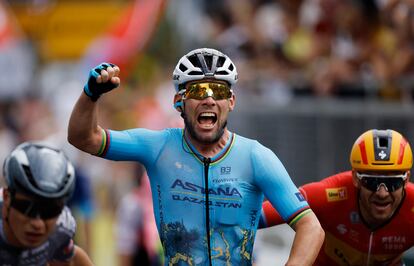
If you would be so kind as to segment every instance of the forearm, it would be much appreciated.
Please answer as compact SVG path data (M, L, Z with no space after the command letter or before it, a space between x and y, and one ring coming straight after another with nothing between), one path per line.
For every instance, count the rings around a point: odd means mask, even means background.
M85 93L82 93L77 102L73 110L69 121L68 132L68 139L69 143L82 150L91 154L96 154L98 151L101 144L102 136L101 128L98 125L98 106L97 102L93 102Z
M94 264L84 250L77 246L75 248L75 255L73 259L73 266L93 266Z
M321 226L314 213L312 212L300 219L293 228L296 232L292 247L289 258L286 265L312 265L314 262L324 241L324 232Z

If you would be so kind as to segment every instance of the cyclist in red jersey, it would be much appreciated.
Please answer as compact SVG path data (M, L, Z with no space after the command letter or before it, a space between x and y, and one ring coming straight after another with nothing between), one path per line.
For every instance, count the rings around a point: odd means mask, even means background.
M401 134L393 130L368 130L357 139L352 148L350 159L352 170L334 175L317 182L306 184L299 189L318 218L325 232L325 240L314 265L404 265L402 258L403 252L414 246L414 185L408 182L412 165L412 153L410 145ZM283 220L269 202L264 202L260 227L267 227L283 223Z

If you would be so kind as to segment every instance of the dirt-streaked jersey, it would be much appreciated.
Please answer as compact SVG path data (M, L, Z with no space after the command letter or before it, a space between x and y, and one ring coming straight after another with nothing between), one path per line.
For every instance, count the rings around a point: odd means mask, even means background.
M114 160L139 161L144 165L150 178L156 222L164 250L165 265L208 265L210 249L212 265L251 265L253 245L264 194L274 205L286 220L295 220L309 210L308 206L281 163L274 153L257 142L231 133L226 145L219 154L209 160L201 156L183 135L183 130L178 128L159 131L153 131L145 129L135 129L123 131L107 131L103 157ZM208 185L208 202L206 192L206 180ZM209 208L207 212L207 201Z
M408 183L406 187L406 195L402 204L388 223L373 231L366 226L361 219L358 208L357 190L352 183L352 172L348 171L332 176L321 181L305 185L299 189L307 200L311 208L316 215L325 231L325 241L314 265L324 265L328 266L339 265L402 265L401 257L404 252L414 245L414 184ZM265 227L283 223L282 219L267 201L263 205L264 221Z
M71 214L70 210L66 207L65 207L62 212L57 221L56 229L43 244L36 248L28 249L17 248L8 244L3 231L3 223L6 221L0 220L0 266L46 266L47 262L56 261L66 262L74 256L74 246L73 237L75 233L76 225L75 220ZM0 209L2 206L2 201L0 204Z

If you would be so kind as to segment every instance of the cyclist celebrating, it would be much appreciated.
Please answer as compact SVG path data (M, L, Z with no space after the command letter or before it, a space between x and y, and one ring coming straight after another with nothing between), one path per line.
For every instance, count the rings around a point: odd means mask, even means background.
M401 259L403 252L414 246L414 231L410 229L414 227L414 187L412 183L408 182L412 165L412 153L410 145L401 134L393 130L369 130L361 135L356 141L352 148L350 159L352 170L334 175L321 181L304 185L300 190L317 216L326 233L325 241L316 261L315 265L404 265ZM283 219L279 215L272 207L269 202L263 203L264 215L260 228L283 223Z
M2 198L0 202L2 210L0 225L0 259L1 265L23 266L68 265L82 266L93 265L84 251L73 243L76 224L68 208L64 205L74 190L74 170L72 165L60 151L41 144L26 142L14 149L4 162L4 176L6 185L2 190Z
M174 105L184 119L185 129L171 128L160 131L153 131L141 128L122 131L104 130L97 123L97 100L102 94L119 86L119 68L115 65L104 63L91 70L88 81L72 113L69 124L68 135L69 142L83 151L109 159L137 161L145 166L150 179L155 217L165 256L165 265L251 265L253 244L261 209L263 194L272 202L286 220L292 221L292 225L296 230L295 241L287 264L310 265L314 260L323 241L324 234L317 219L291 180L284 167L274 153L257 142L237 135L227 130L227 116L235 107L235 96L232 89L237 80L237 73L235 65L226 55L214 49L203 48L191 51L180 59L173 73L175 88Z

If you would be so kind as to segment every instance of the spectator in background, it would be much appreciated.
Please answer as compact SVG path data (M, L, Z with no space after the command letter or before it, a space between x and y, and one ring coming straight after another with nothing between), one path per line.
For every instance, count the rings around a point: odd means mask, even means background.
M295 95L306 95L324 97L378 98L386 100L411 100L414 81L410 74L414 69L414 50L411 45L413 38L413 2L409 0L396 0L382 1L368 0L364 1L348 0L311 0L283 1L242 1L235 3L231 1L222 1L218 4L205 3L204 7L211 26L211 37L216 45L234 57L242 68L247 61L253 75L241 78L241 86L246 87L245 93L249 96L278 103L285 103Z
M158 235L153 212L151 192L148 177L143 167L138 164L137 177L137 183L134 189L122 197L119 205L117 211L115 229L115 236L118 258L118 266L158 266L162 265L161 254L162 250Z
M382 17L384 22L388 27L392 34L393 45L388 53L382 54L378 61L378 75L386 86L381 92L382 96L384 97L401 99L405 101L413 101L413 96L414 79L412 74L414 70L414 49L413 45L414 39L414 2L410 0L403 0L401 1L391 0L384 3L386 3L382 8Z
M91 250L92 242L92 234L91 223L94 216L95 208L93 196L93 189L91 185L91 181L89 176L79 167L75 167L76 171L75 170L76 185L72 197L69 199L68 206L72 211L77 221L78 225L78 231L79 233L76 238L77 243L84 248L87 253L90 254L92 249Z

